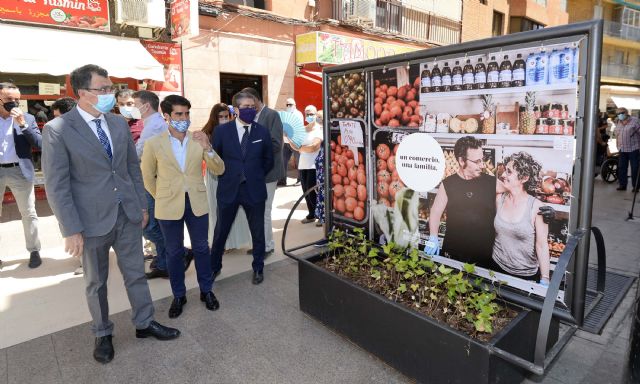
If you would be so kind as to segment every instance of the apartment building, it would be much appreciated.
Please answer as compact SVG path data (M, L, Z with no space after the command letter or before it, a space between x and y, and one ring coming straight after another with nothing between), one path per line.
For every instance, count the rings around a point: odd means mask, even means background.
M462 23L462 0L288 0L208 0L199 2L200 36L183 40L185 94L193 103L192 113L194 125L203 124L207 119L211 106L218 102L229 102L233 93L246 86L253 86L261 92L266 104L277 109L284 109L286 98L294 97L300 109L310 103L322 107L321 71L323 67L401 53L441 45L455 44L461 41Z
M570 15L570 22L574 22L600 18L604 20L604 32L602 58L601 77L600 110L611 110L615 108L622 106L636 112L640 111L640 1L634 0L568 0L568 8Z
M462 16L462 41L468 41L498 36L511 33L522 32L547 27L568 24L567 0L463 0Z

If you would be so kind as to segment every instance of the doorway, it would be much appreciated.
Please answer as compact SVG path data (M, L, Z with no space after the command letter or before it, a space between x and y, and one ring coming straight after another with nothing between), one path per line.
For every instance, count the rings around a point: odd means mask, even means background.
M231 105L233 95L240 91L246 87L251 87L257 90L260 95L263 95L263 78L260 76L243 75L227 73L220 73L220 84L221 102Z

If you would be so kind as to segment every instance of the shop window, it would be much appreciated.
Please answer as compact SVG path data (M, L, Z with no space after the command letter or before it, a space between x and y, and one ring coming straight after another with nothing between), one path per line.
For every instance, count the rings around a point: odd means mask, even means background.
M263 95L263 100L266 104L267 100L265 100L263 90L263 78L259 76L242 75L229 73L220 73L220 98L221 102L231 105L233 95L240 91L244 88L249 87L256 89L260 95Z
M512 33L541 29L545 27L544 25L523 17L511 17L510 20L509 32Z
M229 3L238 5L242 5L255 8L266 10L265 4L265 0L225 0L226 3Z
M479 0L480 4L487 5L487 0Z
M492 35L493 36L499 36L503 35L504 15L505 14L495 11L493 12Z

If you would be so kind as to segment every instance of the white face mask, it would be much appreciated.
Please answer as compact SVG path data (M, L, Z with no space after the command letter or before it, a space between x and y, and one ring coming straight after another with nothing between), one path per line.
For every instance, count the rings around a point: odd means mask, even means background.
M134 106L130 107L130 113L133 119L140 119L142 118L142 114L139 108L138 108Z

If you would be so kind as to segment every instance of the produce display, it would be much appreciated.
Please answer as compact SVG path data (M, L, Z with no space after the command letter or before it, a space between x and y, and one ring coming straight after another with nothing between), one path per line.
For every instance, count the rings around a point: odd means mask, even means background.
M331 102L330 107L330 118L365 118L366 105L365 102L366 98L365 89L366 89L364 75L360 72L343 75L345 76L337 76L329 78L329 89Z
M358 148L355 153L352 148L343 145L339 131L332 131L332 138L330 143L331 151L331 164L330 171L331 177L332 205L335 214L354 220L361 223L367 217L367 182L364 152L364 148Z
M568 180L562 177L558 177L544 176L536 192L538 199L544 202L563 205L564 204L569 204L571 193L571 186Z
M380 73L374 81L373 99L374 124L378 127L384 127L397 128L402 127L418 129L422 123L423 117L420 113L419 99L420 87L420 78L418 75L418 66L414 65L408 70L404 67L402 67L390 70L385 73Z
M376 195L378 203L385 205L392 208L396 200L397 194L405 185L400 179L396 167L396 154L399 144L395 144L380 142L375 144L376 172Z

